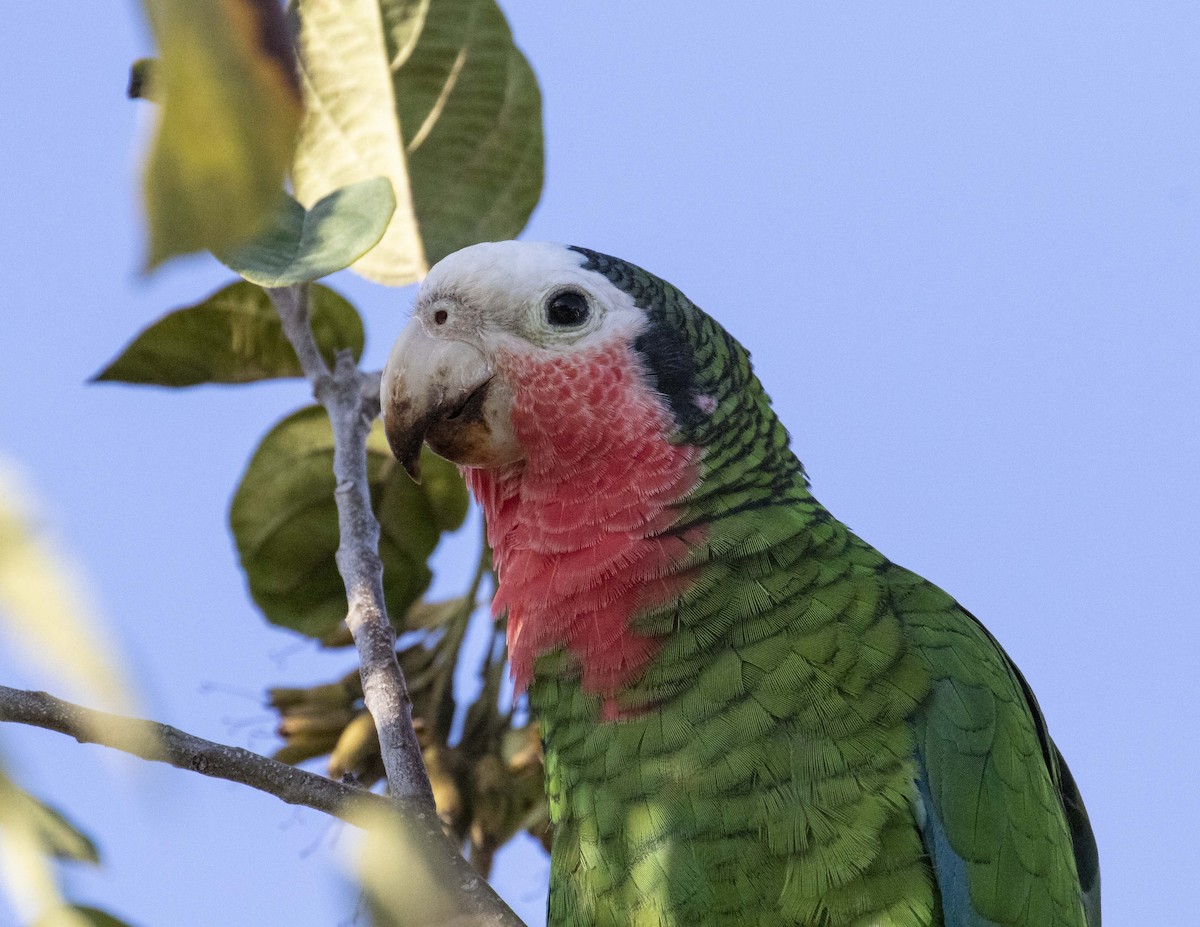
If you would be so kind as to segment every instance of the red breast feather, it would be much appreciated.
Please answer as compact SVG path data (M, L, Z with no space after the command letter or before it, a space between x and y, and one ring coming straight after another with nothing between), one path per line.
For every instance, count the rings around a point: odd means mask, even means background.
M526 453L523 463L499 471L463 468L468 484L485 511L499 579L493 612L508 611L508 639L514 677L519 690L529 684L537 656L563 645L576 658L584 691L602 696L606 716L616 716L614 696L640 672L657 652L659 642L631 630L633 615L676 598L687 581L679 571L698 533L670 534L683 513L679 505L699 481L698 448L668 441L673 424L664 399L648 386L639 358L627 345L617 343L583 352L545 357L505 355L496 364L514 386L513 427Z

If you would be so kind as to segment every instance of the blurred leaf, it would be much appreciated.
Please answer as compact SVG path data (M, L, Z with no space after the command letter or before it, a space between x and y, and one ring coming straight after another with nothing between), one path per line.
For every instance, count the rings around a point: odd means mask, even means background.
M135 61L131 66L127 94L130 99L145 99L149 101L158 103L162 102L161 88L157 81L157 60L150 58L143 58Z
M322 647L334 649L335 648L350 647L354 646L354 638L347 624L343 621L329 633L321 638L319 642Z
M356 668L336 682L303 688L291 687L275 687L267 690L269 705L284 714L303 706L316 706L327 707L350 706L359 704L363 697L363 691L360 671Z
M464 790L470 772L461 761L457 752L438 743L431 743L422 750L423 761L429 778L437 812L447 835L453 838L456 844L461 844L470 821Z
M421 822L410 820L408 815L392 815L385 812L373 812L363 820L364 838L358 855L358 877L373 927L455 927L495 922L490 918L468 914L463 905L464 895L462 874L451 867L448 855L431 844L433 835L423 830Z
M154 94L163 98L157 134L147 161L144 181L149 230L148 270L171 256L199 250L227 248L257 233L275 210L301 117L301 103L287 23L277 0L142 0L158 47Z
M96 846L93 841L59 811L43 802L19 786L0 772L0 796L5 804L3 822L11 822L15 818L20 818L23 826L28 828L36 838L40 850L44 855L58 859L98 864L100 860Z
M294 765L329 753L336 742L336 736L325 735L315 736L297 736L288 739L283 746L272 753L272 758L282 763Z
M283 762L295 763L337 750L344 740L346 729L354 724L362 709L362 688L360 674L355 670L337 682L305 688L275 688L268 690L269 703L280 715L277 733L286 743L275 753L275 758Z
M403 285L418 281L439 258L471 243L515 237L523 228L540 195L543 177L542 102L534 73L514 43L506 20L494 0L294 0L292 8L299 21L298 42L306 105L292 172L298 200L311 204L342 185L371 176L387 176L396 192L397 208L382 242L353 266L359 273L382 284Z
M421 642L400 650L397 655L413 704L414 718L427 718L431 712L429 703L430 690L437 679L448 672L452 673L456 663L456 654L451 654L448 659L441 648Z
M0 630L7 630L41 668L76 691L80 690L109 708L128 712L131 707L128 691L116 669L112 651L95 627L93 609L74 565L36 528L26 492L0 457Z
M110 381L178 387L209 383L244 383L273 378L303 376L296 354L283 333L280 319L264 289L240 280L220 290L197 304L170 312L138 334L109 365L93 377L93 381ZM339 349L348 347L358 360L364 348L363 324L354 307L335 291L316 284L310 288L310 314L316 342L330 365Z
M55 848L47 831L45 807L13 782L0 769L0 878L15 909L26 920L43 915L55 915L64 927L86 927L86 922L75 916L65 903L58 888L52 863Z
M29 806L27 812L29 819L41 836L42 843L47 853L58 859L98 864L100 860L97 848L93 841L72 823L59 811L49 806L27 793L22 793Z
M105 912L90 906L71 906L65 909L60 909L40 919L35 923L34 927L131 927L126 923Z
M218 259L246 279L263 287L281 287L313 281L347 267L372 249L380 240L395 209L395 197L387 177L377 177L343 187L330 193L307 210L285 193L270 222L259 234L231 249L215 252Z
M313 708L295 711L284 714L276 732L285 739L296 736L309 737L325 736L338 737L354 717L354 712L347 707L339 708Z
M339 537L334 491L332 430L324 410L314 405L289 416L269 431L252 458L233 499L229 518L252 597L271 622L320 639L335 634L346 613L345 590L334 559ZM426 588L432 575L425 563L441 535L433 507L423 488L413 483L389 452L381 421L376 420L368 440L368 467L373 508L382 528L380 553L384 566L384 590L388 612L398 620ZM421 467L454 471L453 465L425 450Z

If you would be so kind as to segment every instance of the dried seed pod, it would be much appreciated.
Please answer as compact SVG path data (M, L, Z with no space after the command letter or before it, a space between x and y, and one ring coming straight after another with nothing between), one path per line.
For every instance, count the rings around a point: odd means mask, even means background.
M379 758L380 750L377 733L373 720L368 712L362 711L350 720L341 733L331 751L328 768L331 778L341 779L348 774L355 776L360 781L366 781L370 760Z

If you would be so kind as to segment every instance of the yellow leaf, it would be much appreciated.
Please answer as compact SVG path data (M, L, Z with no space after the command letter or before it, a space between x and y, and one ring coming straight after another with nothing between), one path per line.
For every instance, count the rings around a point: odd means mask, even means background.
M35 802L0 771L0 880L23 922L29 922L40 916L56 916L55 924L64 927L87 927L87 920L72 911L59 893L49 849L31 811L37 807Z
M203 249L228 249L257 233L274 214L302 110L287 26L278 0L143 0L160 53L154 72L155 94L163 100L157 134L146 166L145 187L150 243L147 265L150 269L171 256Z

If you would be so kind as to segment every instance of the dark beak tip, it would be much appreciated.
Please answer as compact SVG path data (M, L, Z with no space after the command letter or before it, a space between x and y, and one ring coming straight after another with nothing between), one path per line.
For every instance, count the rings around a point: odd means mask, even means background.
M414 438L400 443L389 440L393 454L415 483L421 484L420 465L420 454L423 441L419 435Z
M384 432L393 455L416 483L420 484L420 455L426 429L422 427L404 428L394 417L384 414Z

